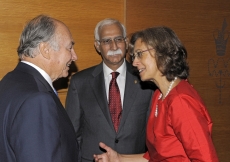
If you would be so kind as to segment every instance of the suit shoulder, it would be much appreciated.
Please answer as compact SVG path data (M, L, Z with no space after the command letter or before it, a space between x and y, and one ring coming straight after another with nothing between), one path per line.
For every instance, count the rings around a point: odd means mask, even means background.
M90 67L86 69L80 70L82 71L76 72L76 73L72 75L71 79L80 79L81 78L82 79L87 77L90 76L98 65L96 65L91 67Z

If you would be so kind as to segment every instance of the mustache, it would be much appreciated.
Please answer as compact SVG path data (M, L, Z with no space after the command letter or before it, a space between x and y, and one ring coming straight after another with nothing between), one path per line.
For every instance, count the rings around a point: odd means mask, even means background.
M107 53L108 56L118 55L116 54L122 54L122 52L120 48L116 50L115 51L111 50L110 49Z

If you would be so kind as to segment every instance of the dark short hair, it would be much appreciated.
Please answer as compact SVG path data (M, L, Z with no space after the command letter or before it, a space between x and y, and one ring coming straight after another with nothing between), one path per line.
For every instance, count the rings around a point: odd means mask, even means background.
M158 69L160 70L162 74L166 77L168 81L172 81L175 77L178 77L182 79L187 79L189 75L189 67L187 61L187 52L185 48L174 31L167 27L161 26L159 27L154 27L139 31L133 34L130 40L130 52L133 53L134 47L135 42L139 39L148 46L152 47L155 51L155 56Z
M20 37L19 46L17 50L18 54L21 59L23 55L24 55L28 57L32 57L32 58L36 56L36 52L38 45L42 42L49 42L52 47L57 50L58 46L58 44L55 40L55 32L56 26L53 18L49 17L45 15L39 15L27 23Z

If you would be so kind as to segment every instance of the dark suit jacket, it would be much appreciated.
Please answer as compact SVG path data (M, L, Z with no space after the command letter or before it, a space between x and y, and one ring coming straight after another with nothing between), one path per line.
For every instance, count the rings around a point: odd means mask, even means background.
M67 114L59 100L48 83L36 69L24 63L19 63L17 67L3 78L0 83L0 157L0 161L3 162L76 162L78 154L78 145L73 126Z
M135 153L141 153L145 152L145 133L147 114L152 93L152 90L147 89L145 90L142 89L138 78L131 73L133 73L131 64L127 62L126 82L122 116L118 132L116 134L111 120L105 88L103 69L103 63L77 73L72 76L66 102L66 110L73 124L80 144L82 157L82 161L92 161L93 157L93 154L101 154L102 152L99 147L99 142L103 142L120 153L130 154Z

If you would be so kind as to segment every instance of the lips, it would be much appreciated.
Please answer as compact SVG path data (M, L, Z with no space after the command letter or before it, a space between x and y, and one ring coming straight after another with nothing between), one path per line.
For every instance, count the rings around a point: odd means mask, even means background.
M72 61L71 59L69 62L67 62L66 66L69 67L71 65Z
M138 69L139 73L140 73L145 69Z

